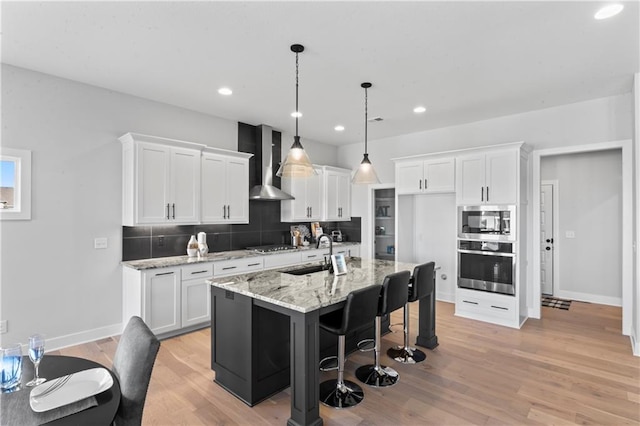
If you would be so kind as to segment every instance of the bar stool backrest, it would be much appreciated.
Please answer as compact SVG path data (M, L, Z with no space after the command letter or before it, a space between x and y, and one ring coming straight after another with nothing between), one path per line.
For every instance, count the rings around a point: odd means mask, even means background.
M386 276L383 282L378 307L378 316L383 316L404 306L408 300L409 282L411 275L409 271L400 271Z
M413 275L411 279L413 284L411 293L410 291L408 302L412 302L426 297L434 291L434 274L435 262L430 262L419 265L414 268Z
M378 305L378 301L381 285L375 285L353 291L348 294L344 308L341 326L339 330L336 330L336 334L343 335L349 331L372 323L376 316Z

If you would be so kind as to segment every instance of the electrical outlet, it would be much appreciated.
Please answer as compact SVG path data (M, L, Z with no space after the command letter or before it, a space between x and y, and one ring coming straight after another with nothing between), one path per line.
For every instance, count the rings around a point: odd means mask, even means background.
M1 320L0 323L0 334L3 334L8 332L8 320Z
M105 237L94 238L94 249L106 249L108 246L108 239Z

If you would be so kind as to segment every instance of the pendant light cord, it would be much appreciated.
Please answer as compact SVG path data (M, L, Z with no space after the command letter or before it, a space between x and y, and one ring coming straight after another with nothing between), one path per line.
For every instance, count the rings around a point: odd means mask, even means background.
M368 152L367 147L367 141L368 137L367 133L368 127L368 98L367 89L365 86L365 154L369 153Z
M299 83L298 72L299 64L298 57L299 55L296 51L296 101L295 99L296 105L295 115L296 131L296 136L298 136L298 119L299 115L298 98L298 91Z

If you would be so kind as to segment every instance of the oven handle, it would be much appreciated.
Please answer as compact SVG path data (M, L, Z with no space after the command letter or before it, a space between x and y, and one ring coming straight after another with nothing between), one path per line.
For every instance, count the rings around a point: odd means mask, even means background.
M490 256L513 257L515 257L517 253L492 252L494 251L478 251L470 250L458 249L458 253L473 254L483 255Z

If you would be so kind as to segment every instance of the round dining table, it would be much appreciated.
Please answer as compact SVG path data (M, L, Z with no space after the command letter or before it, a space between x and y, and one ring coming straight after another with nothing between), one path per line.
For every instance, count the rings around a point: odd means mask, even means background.
M64 417L51 421L47 425L65 426L72 425L110 425L114 419L120 403L121 393L118 380L111 370L107 368L113 379L113 386L95 396L97 405ZM104 366L91 360L69 356L45 355L40 363L39 376L49 379L53 379L70 374L90 369ZM6 396L20 399L19 409L30 410L29 395L32 388L24 385L34 377L34 367L28 356L24 356L21 383L19 388Z

